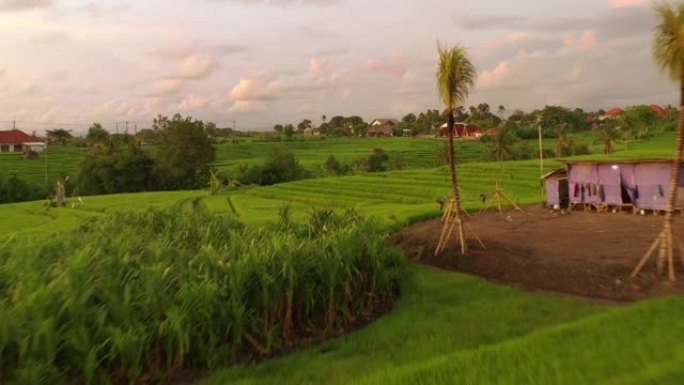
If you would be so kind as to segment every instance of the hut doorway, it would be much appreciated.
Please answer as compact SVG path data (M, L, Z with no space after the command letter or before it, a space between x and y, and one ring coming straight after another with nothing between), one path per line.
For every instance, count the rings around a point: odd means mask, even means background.
M560 206L564 208L569 207L569 185L568 180L567 178L563 178L558 180L559 196L559 202Z

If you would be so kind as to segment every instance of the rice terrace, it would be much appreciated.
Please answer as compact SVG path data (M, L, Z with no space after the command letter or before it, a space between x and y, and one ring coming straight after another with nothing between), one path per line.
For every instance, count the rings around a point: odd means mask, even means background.
M441 0L384 4L357 0L318 1L100 2L0 0L0 41L6 51L0 65L0 261L0 385L34 385L404 384L681 384L684 377L684 113L684 3L675 1L565 0L534 4L510 4L489 0L465 5Z

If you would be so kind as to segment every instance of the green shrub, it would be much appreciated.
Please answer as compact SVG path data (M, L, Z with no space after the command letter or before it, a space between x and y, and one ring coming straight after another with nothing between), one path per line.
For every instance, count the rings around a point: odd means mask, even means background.
M262 165L249 166L241 168L239 179L242 184L254 184L266 186L290 181L294 181L304 179L311 177L311 173L299 164L293 153L289 152L276 151L270 154Z

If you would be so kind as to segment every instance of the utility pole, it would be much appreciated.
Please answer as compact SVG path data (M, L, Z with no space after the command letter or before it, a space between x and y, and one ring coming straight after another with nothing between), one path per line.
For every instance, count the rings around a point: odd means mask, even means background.
M541 193L542 203L544 200L544 183L542 179L541 178L542 178L544 174L544 170L543 147L543 140L541 123L539 120L538 125L539 144L540 166L540 174Z
M136 122L134 125L134 135L137 135L137 131L138 127Z
M128 130L129 122L127 121L125 121L125 134L128 135Z

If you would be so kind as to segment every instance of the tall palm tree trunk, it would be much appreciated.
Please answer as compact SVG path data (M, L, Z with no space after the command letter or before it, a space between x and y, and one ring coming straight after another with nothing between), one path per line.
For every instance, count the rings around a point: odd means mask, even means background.
M448 160L451 182L454 218L458 227L459 236L459 240L461 247L461 253L465 255L467 248L463 227L461 212L461 208L460 195L458 187L457 174L455 164L455 155L453 139L453 132L454 122L453 109L449 108L447 117L448 133L448 140L447 144Z
M673 159L667 209L663 229L654 242L649 250L644 256L637 266L631 276L635 277L641 270L650 256L659 245L660 250L657 261L658 274L662 274L666 260L668 267L668 277L671 281L675 281L674 256L674 245L679 241L675 239L673 231L674 225L674 215L677 203L677 196L679 180L681 172L682 153L684 138L684 62L682 62L680 69L680 101L678 131L676 142L675 155ZM684 250L679 250L682 261L684 264Z
M670 186L668 207L665 220L665 230L668 236L671 241L669 247L672 248L672 238L674 215L677 203L677 196L679 180L681 171L682 155L684 136L684 61L680 68L681 73L680 90L680 103L679 114L678 133L676 141L676 148L672 168Z

